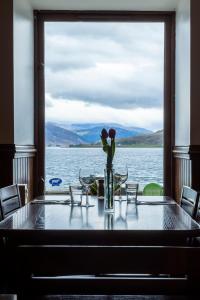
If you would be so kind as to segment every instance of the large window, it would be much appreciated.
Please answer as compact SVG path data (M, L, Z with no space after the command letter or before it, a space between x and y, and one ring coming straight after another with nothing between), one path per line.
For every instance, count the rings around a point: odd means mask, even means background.
M40 69L36 91L39 97L36 108L43 106L43 112L39 116L39 128L44 130L38 141L39 149L40 166L38 166L38 176L45 178L45 191L53 191L48 179L58 176L63 181L58 190L65 191L69 184L78 180L79 167L96 165L97 171L101 176L105 162L105 157L101 148L99 136L102 128L114 127L117 131L117 149L114 163L116 167L127 164L129 171L129 180L139 182L141 190L146 183L157 182L164 185L167 193L171 190L171 183L166 181L166 175L171 173L171 157L167 152L173 140L173 127L170 121L172 116L171 95L173 88L173 74L172 61L173 55L171 51L172 15L156 15L148 14L144 15L124 14L124 18L119 19L123 14L116 15L112 13L98 14L94 13L54 14L43 14L41 19L41 12L37 16L38 20L37 43L36 47L37 59L43 61L45 68Z

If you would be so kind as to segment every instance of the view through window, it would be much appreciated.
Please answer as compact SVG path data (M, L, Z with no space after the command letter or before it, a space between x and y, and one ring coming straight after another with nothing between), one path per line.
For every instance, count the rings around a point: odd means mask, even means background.
M164 46L164 22L45 22L45 140L46 144L45 159L45 185L46 191L66 191L70 183L78 183L79 167L95 167L99 175L103 175L103 171L106 161L106 156L101 147L100 140L100 133L102 128L115 128L117 132L116 151L114 162L115 169L127 165L128 169L128 180L138 182L140 191L147 183L155 182L163 185L163 138ZM63 182L58 186L52 186L49 181L52 178L60 178Z

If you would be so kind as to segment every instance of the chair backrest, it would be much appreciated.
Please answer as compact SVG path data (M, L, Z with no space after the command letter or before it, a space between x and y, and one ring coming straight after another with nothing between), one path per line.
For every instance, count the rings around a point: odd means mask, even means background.
M14 212L19 208L21 207L21 201L18 186L16 185L12 185L0 189L0 198L1 204L2 216L3 220L5 218Z
M160 185L156 183L150 183L146 185L143 190L143 195L148 196L162 196L163 194L163 187Z
M182 190L181 199L180 203L182 208L193 218L195 219L197 215L199 199L198 192L191 188L187 186L183 186Z

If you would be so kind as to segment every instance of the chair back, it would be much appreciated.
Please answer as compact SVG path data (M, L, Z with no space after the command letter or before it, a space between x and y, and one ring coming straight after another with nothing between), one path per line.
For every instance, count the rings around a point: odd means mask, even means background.
M198 195L197 191L187 186L183 186L182 190L181 199L180 203L182 208L193 218L195 219L197 215L198 207L199 198Z
M156 183L150 183L146 185L143 190L143 195L148 196L162 196L163 194L163 187L160 185Z
M0 189L0 198L1 204L2 216L3 220L5 218L14 212L19 208L21 207L21 201L18 186L16 185L12 185Z

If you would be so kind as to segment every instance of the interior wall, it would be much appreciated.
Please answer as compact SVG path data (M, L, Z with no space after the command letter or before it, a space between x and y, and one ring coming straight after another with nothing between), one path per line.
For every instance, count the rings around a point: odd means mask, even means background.
M26 0L18 0L14 2L14 14L13 18L14 26L14 117L14 143L18 145L29 145L34 144L34 62L33 25L33 11L30 2Z
M13 29L12 31L13 23L13 9L12 0L1 0L0 3L0 144L13 144L14 135L13 112L13 46L12 48L13 42Z
M56 1L48 0L44 1L34 0L18 0L14 2L14 81L15 125L15 144L34 144L34 117L33 113L34 109L33 90L33 19L32 10L35 9L105 9L141 9L163 10L167 9L172 10L176 8L177 4L177 0L163 1L159 1L153 0L149 2L149 7L142 1L131 1L127 0L122 3L121 1L84 1L84 6L81 1L66 1L60 0ZM177 8L176 35L176 93L175 97L176 105L175 145L190 145L190 0L180 0ZM191 0L198 3L198 0ZM193 135L193 139L197 138Z
M188 146L190 143L190 0L181 0L178 5L176 15L176 69L175 104L175 146Z
M137 10L141 11L147 10L151 11L168 10L175 10L178 0L122 0L83 0L44 0L30 0L34 9L47 10Z
M191 138L191 145L200 145L200 1L198 0L191 0L191 109L190 113L191 121L191 126L190 130Z

